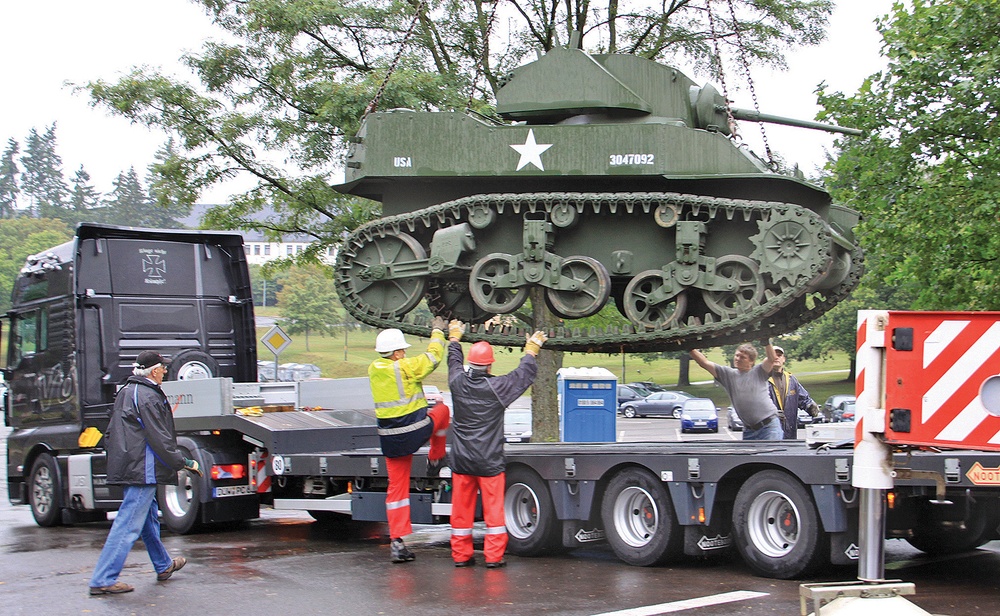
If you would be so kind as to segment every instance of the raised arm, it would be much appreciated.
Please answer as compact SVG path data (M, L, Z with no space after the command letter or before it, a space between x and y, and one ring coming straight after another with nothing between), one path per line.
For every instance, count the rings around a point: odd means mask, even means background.
M764 370L769 373L773 369L777 356L774 348L769 338L760 341L762 346L764 346L766 353L765 357L761 364Z
M689 352L690 357L700 366L711 374L713 378L717 378L716 368L716 364L708 360L706 356L698 349L691 349Z

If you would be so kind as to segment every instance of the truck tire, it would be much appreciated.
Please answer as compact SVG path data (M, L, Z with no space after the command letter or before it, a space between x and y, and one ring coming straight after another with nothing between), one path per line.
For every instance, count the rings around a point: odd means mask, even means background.
M199 350L186 350L179 353L170 361L166 377L168 381L214 378L219 376L220 369L217 361L209 355Z
M998 525L1000 525L1000 512L992 510L996 505L995 501L979 502L973 507L971 516L963 529L955 527L946 527L939 524L919 524L914 528L912 536L905 540L915 548L930 555L950 555L972 550L996 538Z
M683 531L677 520L671 498L664 484L648 470L636 468L626 468L612 477L602 498L601 515L608 542L620 560L634 566L651 566L665 563L679 558L683 552Z
M31 467L28 488L28 498L33 517L38 525L44 527L51 527L59 525L61 520L61 488L58 467L55 459L49 453L42 453L35 460Z
M159 485L157 490L159 507L162 513L163 524L170 530L179 534L188 534L197 530L201 525L199 518L201 483L204 479L185 470L178 471L178 485ZM189 459L192 455L186 449L182 449L182 455Z
M515 466L507 471L504 499L505 522L508 535L507 551L518 556L534 556L552 551L561 541L560 529L551 497L546 484L535 472L519 466Z
M733 513L733 535L737 550L754 573L763 577L782 579L792 579L806 576L826 561L829 545L813 501L805 487L793 475L777 470L766 470L751 476L740 489L735 499Z

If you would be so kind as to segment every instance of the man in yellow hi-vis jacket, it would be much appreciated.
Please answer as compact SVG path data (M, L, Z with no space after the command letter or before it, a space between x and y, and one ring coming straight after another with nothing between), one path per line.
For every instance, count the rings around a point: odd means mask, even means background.
M378 333L375 350L382 356L370 365L368 372L376 413L381 447L386 459L389 481L386 499L386 507L391 539L391 562L398 563L412 561L416 557L404 544L402 537L412 532L409 499L410 473L413 453L430 440L430 451L428 455L428 471L434 473L445 455L446 432L449 422L449 409L442 403L428 411L421 381L438 367L444 355L444 332L446 320L436 316L432 322L433 330L427 352L406 358L407 344L401 331L397 329L388 329Z

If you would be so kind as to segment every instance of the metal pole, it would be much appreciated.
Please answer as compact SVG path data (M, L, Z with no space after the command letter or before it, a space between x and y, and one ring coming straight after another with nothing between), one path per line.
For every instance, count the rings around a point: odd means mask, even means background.
M885 508L885 490L864 488L859 490L860 494L859 504L860 508L859 540L860 548L858 570L858 579L864 582L884 582Z
M274 356L274 381L277 382L278 380L278 357L279 357L277 353L275 353Z

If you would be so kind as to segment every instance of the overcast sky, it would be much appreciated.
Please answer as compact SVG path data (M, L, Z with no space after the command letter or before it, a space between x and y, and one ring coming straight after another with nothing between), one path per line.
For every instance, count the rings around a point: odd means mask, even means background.
M57 146L67 181L83 163L98 191L109 192L113 178L133 165L143 178L155 152L167 137L90 107L85 96L73 93L63 82L83 83L95 79L114 80L137 64L157 67L172 75L187 75L177 61L184 51L197 51L206 37L218 36L200 7L186 0L5 0L0 13L0 81L5 87L0 103L0 150L11 137L23 146L30 128L43 132L53 121L57 122ZM790 70L775 74L756 67L752 72L761 112L812 120L818 110L813 92L817 84L825 80L833 89L853 94L866 77L884 67L874 19L889 12L893 0L840 0L831 21L827 41L819 47L799 50L789 56ZM808 175L821 165L834 137L824 132L766 126L770 147L791 163L798 162ZM742 132L753 149L763 156L758 125L742 122ZM753 107L746 87L731 93L737 107ZM203 195L201 202L220 203L228 192L225 188ZM727 79L731 86L740 81L734 74Z

